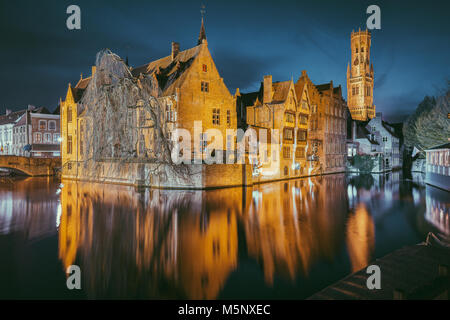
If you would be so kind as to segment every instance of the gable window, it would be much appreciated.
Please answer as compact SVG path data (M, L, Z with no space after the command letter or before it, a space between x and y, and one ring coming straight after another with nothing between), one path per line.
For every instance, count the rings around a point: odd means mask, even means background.
M307 118L308 120L307 116L301 115L299 117L299 124L302 125L306 125L307 123Z
M70 124L72 121L72 107L68 107L67 120Z
M47 122L44 120L39 120L39 130L47 130Z
M227 110L227 125L230 125L231 123L231 111L229 110Z
M216 108L213 109L212 119L212 123L216 125L220 125L220 109Z
M205 64L203 64L202 68L203 72L207 72L207 65Z
M52 120L48 122L48 130L52 131L56 131L56 122L53 120Z
M70 134L67 138L67 154L72 154L72 137Z
M295 115L291 113L287 112L286 114L285 112L285 121L289 123L295 123Z
M201 91L204 92L209 92L209 83L204 81L202 81L201 84Z

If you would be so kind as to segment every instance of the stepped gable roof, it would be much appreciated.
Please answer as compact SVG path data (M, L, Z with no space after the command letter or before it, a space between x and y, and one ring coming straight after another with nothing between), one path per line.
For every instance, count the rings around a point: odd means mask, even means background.
M8 115L1 115L0 118L0 125L15 123L26 111L27 110L19 110L21 111L16 111L12 112Z
M202 45L198 45L198 46L179 52L173 60L171 55L165 57L148 63L144 65L137 67L132 70L132 74L134 77L138 77L142 74L155 76L158 82L158 84L164 96L175 94L175 89L180 87L186 78L187 71L199 53Z

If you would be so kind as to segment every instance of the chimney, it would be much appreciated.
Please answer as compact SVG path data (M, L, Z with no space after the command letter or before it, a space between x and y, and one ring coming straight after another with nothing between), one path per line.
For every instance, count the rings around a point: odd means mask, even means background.
M91 71L91 76L94 76L96 71L96 66L92 66Z
M12 112L10 109L6 109L6 116L10 115Z
M263 103L271 103L272 101L272 75L266 75L265 77L264 75L263 90Z
M179 52L180 46L178 42L172 42L172 51L171 53L172 61L175 59Z
M28 105L27 111L28 109L28 111L32 111L36 108L35 107L34 105Z

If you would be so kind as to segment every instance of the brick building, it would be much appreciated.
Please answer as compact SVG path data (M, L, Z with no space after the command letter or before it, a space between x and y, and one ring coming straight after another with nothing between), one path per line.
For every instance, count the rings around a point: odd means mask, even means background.
M44 107L38 108L30 107L17 121L13 127L13 142L12 146L13 154L20 156L42 157L46 158L53 157L60 157L60 116L56 114L52 114Z

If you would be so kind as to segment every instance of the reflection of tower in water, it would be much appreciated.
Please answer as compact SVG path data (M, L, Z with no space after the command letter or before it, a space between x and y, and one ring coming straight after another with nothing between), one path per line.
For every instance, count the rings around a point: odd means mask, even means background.
M347 247L352 267L353 272L357 271L368 265L375 247L375 232L373 219L368 212L366 206L361 202L356 208L354 213L351 213L347 222L347 230L346 234L347 240Z

